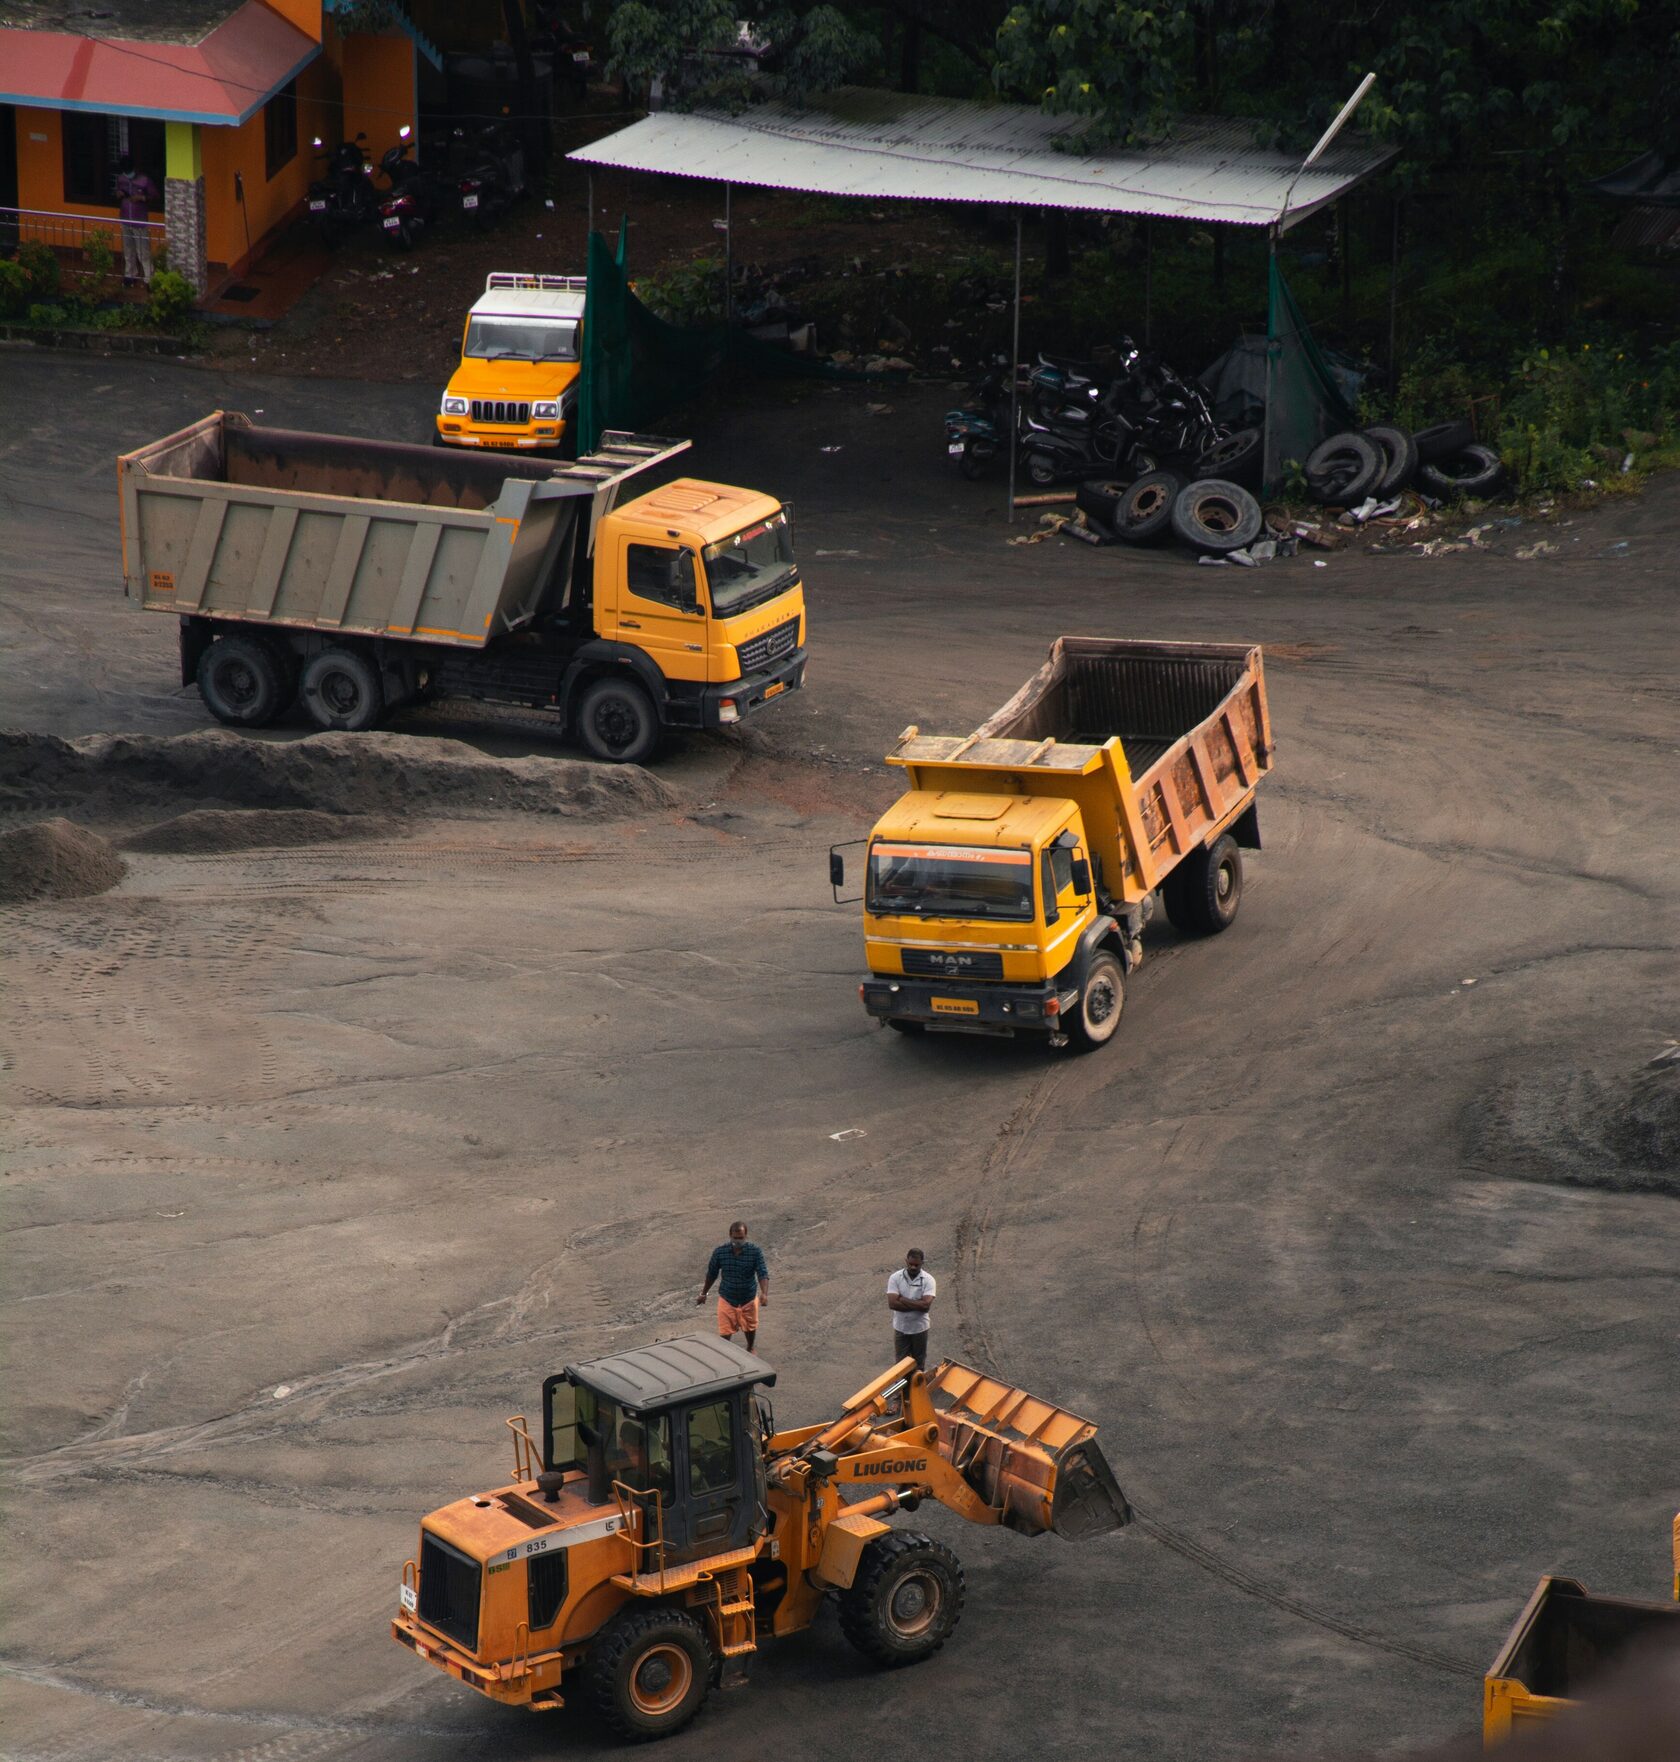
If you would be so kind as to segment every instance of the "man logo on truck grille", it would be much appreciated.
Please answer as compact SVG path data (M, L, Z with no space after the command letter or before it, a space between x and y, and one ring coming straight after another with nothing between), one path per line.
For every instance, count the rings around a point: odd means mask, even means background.
M972 968L976 962L972 955L949 951L932 951L926 957L930 965L937 967L949 974L956 974Z
M858 1464L855 1471L859 1477L898 1477L906 1474L926 1471L928 1465L927 1458L916 1458L894 1459L879 1463Z

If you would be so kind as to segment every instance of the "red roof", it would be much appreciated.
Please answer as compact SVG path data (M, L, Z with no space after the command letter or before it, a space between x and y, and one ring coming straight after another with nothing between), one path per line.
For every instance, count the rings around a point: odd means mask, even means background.
M96 35L0 27L0 102L224 125L241 124L321 52L319 44L259 0L250 0L196 44L126 40Z

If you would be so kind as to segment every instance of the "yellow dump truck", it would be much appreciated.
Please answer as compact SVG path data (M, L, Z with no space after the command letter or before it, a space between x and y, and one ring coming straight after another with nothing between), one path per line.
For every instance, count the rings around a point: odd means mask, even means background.
M1593 1594L1577 1579L1553 1575L1543 1576L1483 1680L1483 1746L1490 1749L1530 1734L1541 1724L1571 1706L1598 1672L1648 1637L1662 1635L1680 1644L1680 1514L1673 1524L1674 1604Z
M931 1658L956 1629L966 1593L961 1565L946 1543L887 1519L932 1500L973 1523L1084 1541L1123 1527L1132 1515L1086 1420L952 1360L925 1374L906 1357L853 1395L832 1418L778 1432L765 1393L777 1375L763 1359L714 1336L692 1335L570 1366L545 1381L540 1438L514 1415L514 1480L435 1510L421 1522L418 1553L404 1565L392 1637L430 1665L492 1700L542 1711L581 1701L624 1737L641 1740L674 1734L696 1715L712 1687L739 1688L763 1640L805 1630L833 1597L844 1636L873 1663L894 1668Z
M869 1014L902 1032L1034 1033L1085 1051L1111 1040L1120 1020L1126 975L1143 959L1142 933L1159 894L1168 916L1181 931L1208 934L1226 929L1238 914L1243 880L1241 850L1261 845L1255 793L1274 756L1259 647L1062 637L1032 680L975 732L964 737L929 736L909 727L886 761L906 771L909 790L880 818L866 842L863 901L867 975L859 992ZM845 884L845 859L838 845L829 854L835 897Z
M179 619L182 685L194 683L217 719L246 728L275 722L297 701L320 729L363 730L401 706L445 695L494 700L550 712L599 759L642 762L666 729L713 729L739 721L804 682L805 602L786 509L766 493L683 477L624 501L626 484L684 451L689 443L611 430L595 453L564 465L261 427L239 412L219 412L118 459L125 592L134 605Z

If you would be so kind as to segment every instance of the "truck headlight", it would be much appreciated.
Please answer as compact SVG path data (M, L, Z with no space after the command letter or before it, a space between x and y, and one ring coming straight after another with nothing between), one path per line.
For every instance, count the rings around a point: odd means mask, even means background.
M446 395L442 398L441 410L444 415L467 415L469 407L468 401L464 398Z
M531 407L532 418L552 420L557 418L559 413L557 401L534 402Z

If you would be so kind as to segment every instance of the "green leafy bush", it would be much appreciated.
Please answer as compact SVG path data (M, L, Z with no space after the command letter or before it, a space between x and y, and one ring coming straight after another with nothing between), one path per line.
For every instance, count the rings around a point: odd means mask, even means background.
M16 318L26 310L30 298L31 288L28 273L18 262L8 259L0 259L0 320Z
M63 325L67 318L66 308L62 304L37 302L30 305L27 314L27 321L31 324L46 327L58 327Z
M52 249L38 240L29 240L20 245L15 259L28 277L31 300L38 302L50 302L58 292L61 284L60 266Z
M178 330L185 322L194 304L194 291L186 279L177 272L166 270L155 273L150 284L149 313L151 320L158 328L168 331Z

